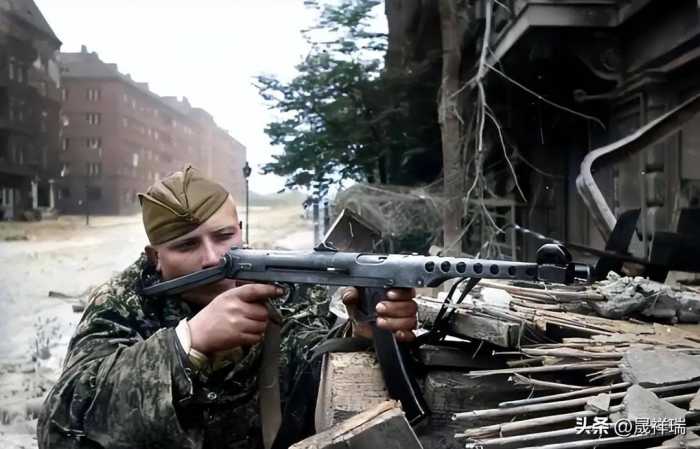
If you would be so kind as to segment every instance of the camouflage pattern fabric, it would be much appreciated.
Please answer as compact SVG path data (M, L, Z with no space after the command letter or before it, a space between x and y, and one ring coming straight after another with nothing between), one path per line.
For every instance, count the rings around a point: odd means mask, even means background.
M193 370L177 339L174 328L182 318L193 316L197 312L177 297L153 298L139 295L141 288L159 279L142 255L138 261L94 292L71 341L62 374L46 400L38 424L39 448L187 448L252 449L263 448L257 394L257 376L261 356L260 345L247 348L242 359L207 374ZM301 422L311 406L308 395L303 402L307 410L300 412L293 410L299 405L289 401L293 388L305 374L308 379L310 350L327 335L333 320L327 311L325 289L313 288L300 291L285 302L277 300L275 305L283 316L280 385L284 416Z

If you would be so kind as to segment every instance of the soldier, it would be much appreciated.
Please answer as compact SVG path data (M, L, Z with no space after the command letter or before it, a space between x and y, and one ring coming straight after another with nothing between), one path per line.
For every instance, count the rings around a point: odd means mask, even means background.
M313 433L313 420L319 363L309 361L309 351L326 337L334 321L324 306L325 296L311 294L303 301L281 301L282 289L273 285L242 283L227 279L174 296L150 297L141 294L142 287L217 265L221 256L232 246L240 246L242 241L235 204L226 190L189 166L152 185L145 194L140 194L144 227L150 243L138 261L94 291L69 346L63 372L46 399L38 424L39 448L241 448L284 447ZM408 289L389 289L386 300L377 305L378 326L393 331L399 341L411 341L416 323L416 305L412 300L414 292ZM273 371L279 374L279 399L276 404L265 396L257 381L264 371L262 341L272 321L282 324L280 360ZM358 301L357 289L347 287L342 298L350 308ZM283 410L270 426L261 417L267 409ZM353 335L369 337L367 327L354 324Z

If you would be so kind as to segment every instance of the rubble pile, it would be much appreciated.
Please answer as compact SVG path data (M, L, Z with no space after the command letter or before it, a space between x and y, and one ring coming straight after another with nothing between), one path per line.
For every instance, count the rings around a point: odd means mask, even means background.
M644 279L611 275L607 280L588 287L545 287L535 284L509 284L484 280L459 304L447 305L454 311L445 325L447 335L479 344L471 366L479 366L477 359L490 360L493 365L454 374L469 382L490 379L504 379L520 394L516 400L500 400L490 408L466 407L451 414L454 425L459 427L454 436L463 448L543 448L558 449L615 445L626 447L700 447L696 431L700 430L700 331L700 294L691 288L677 288ZM426 327L431 327L443 304L443 298L419 296L419 318ZM439 342L432 351L455 351Z

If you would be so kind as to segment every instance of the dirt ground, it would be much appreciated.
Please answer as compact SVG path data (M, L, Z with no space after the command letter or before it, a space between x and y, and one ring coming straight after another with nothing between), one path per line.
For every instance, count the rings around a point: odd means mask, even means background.
M91 217L90 227L85 225L85 217L67 216L56 220L33 223L0 223L0 306L3 316L0 326L0 449L23 449L36 448L36 415L46 393L58 377L68 342L81 315L72 311L74 300L49 296L49 290L75 296L102 282L128 265L138 257L146 241L139 216L119 217ZM266 207L250 208L250 244L256 248L311 249L313 242L312 223L303 219L301 206L292 205L272 208ZM245 210L241 209L241 219L245 219Z

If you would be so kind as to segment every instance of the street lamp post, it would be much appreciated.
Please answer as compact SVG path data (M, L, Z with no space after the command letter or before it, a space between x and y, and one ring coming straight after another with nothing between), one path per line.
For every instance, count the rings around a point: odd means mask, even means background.
M246 196L246 207L245 228L245 237L246 245L249 245L249 177L252 171L247 161L246 161L245 165L242 170L245 178Z
M86 162L85 179L85 222L86 226L90 226L90 207L89 200L90 192L90 167L88 162Z

